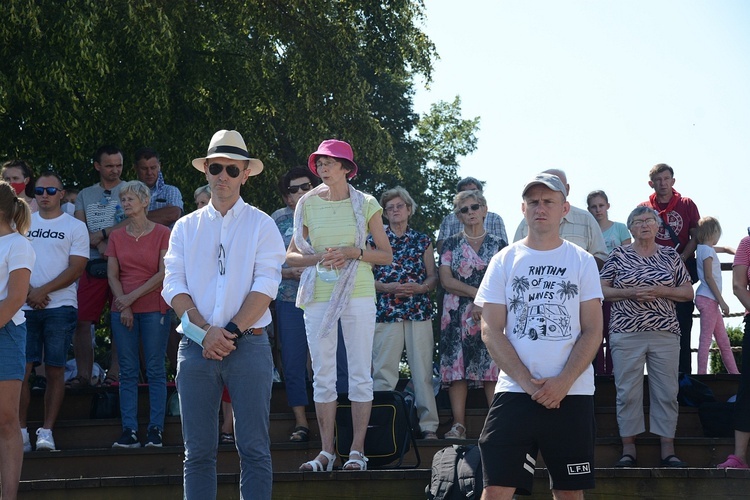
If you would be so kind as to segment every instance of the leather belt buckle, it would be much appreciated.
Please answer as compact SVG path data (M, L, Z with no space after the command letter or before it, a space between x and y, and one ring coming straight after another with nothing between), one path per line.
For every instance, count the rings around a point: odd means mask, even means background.
M239 339L247 335L260 335L264 333L264 328L260 327L262 328L248 328L247 330L243 331L235 337L234 341L235 345Z

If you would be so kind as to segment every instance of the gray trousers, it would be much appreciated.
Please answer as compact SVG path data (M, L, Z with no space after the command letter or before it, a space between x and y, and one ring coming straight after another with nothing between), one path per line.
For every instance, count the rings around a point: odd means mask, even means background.
M650 421L650 432L663 437L674 438L679 410L677 399L678 389L678 371L680 348L680 336L673 333L661 331L649 331L632 333L611 333L610 338L611 351L617 395L617 419L621 437L635 436L645 431L643 396L644 364L647 368L650 399L649 403Z

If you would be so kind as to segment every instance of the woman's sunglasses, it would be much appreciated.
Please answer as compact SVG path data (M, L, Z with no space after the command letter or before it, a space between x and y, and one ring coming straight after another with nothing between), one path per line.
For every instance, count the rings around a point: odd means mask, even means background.
M481 207L483 205L476 203L478 204L473 204L469 206L462 207L459 211L461 214L465 214L469 212L469 208L473 211L478 211Z
M42 196L46 190L48 195L52 196L56 194L59 190L58 188L54 187L35 187L34 191L35 195L36 195Z
M300 189L305 192L309 191L312 187L312 184L309 182L307 182L302 184L294 186L288 186L287 189L290 193L294 194L298 192Z
M209 173L214 176L219 175L226 167L226 173L232 178L237 178L240 174L241 170L238 166L233 164L225 166L221 164L217 163L213 163L208 166Z

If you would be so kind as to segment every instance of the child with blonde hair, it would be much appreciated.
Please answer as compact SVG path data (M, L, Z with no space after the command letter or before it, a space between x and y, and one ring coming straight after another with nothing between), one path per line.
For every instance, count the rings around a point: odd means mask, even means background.
M709 216L701 218L698 222L696 235L698 243L696 251L698 276L701 282L696 291L695 302L700 314L700 332L698 354L698 375L707 373L708 356L712 338L715 338L720 351L723 362L729 373L735 374L739 373L730 345L722 315L729 315L729 309L721 294L722 284L721 266L716 251L732 254L736 253L732 247L715 247L721 235L721 227L717 219Z

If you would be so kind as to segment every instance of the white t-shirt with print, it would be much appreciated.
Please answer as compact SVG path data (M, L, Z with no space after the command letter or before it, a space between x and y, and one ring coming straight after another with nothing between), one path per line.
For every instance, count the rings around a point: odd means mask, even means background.
M65 213L53 219L44 219L36 212L32 217L31 227L27 235L38 258L33 270L30 282L31 286L36 287L46 284L58 276L69 267L69 256L89 257L89 234L85 224L81 221ZM65 306L77 307L77 299L76 282L67 287L50 293L50 300L47 309ZM28 305L24 305L23 310L32 310Z
M519 242L507 247L492 258L474 301L479 306L489 303L506 305L507 309L506 335L523 363L535 379L556 376L562 371L581 332L580 317L580 302L603 298L597 266L592 256L576 245L564 240L557 249L546 251L534 250ZM594 373L591 364L574 383L568 395L594 395ZM501 369L495 392L524 392L520 385Z

